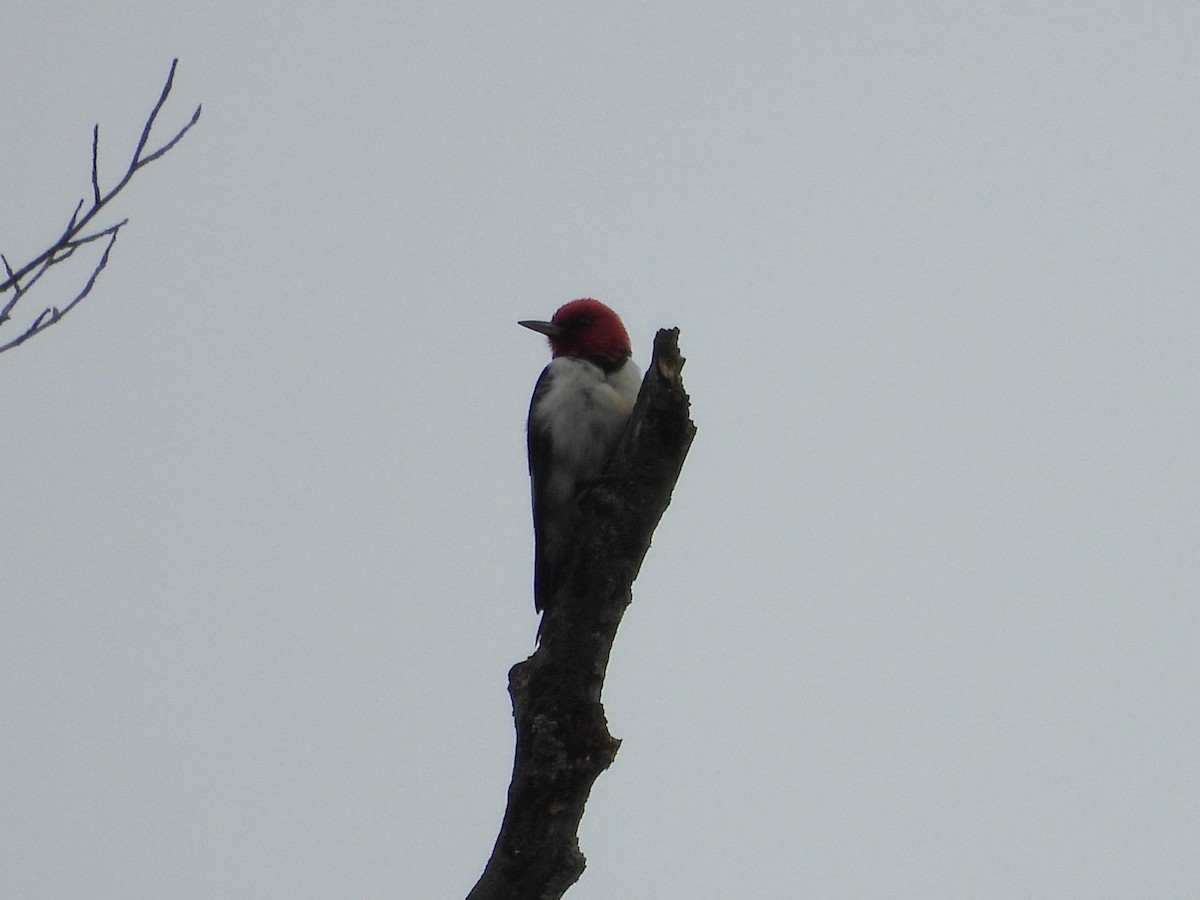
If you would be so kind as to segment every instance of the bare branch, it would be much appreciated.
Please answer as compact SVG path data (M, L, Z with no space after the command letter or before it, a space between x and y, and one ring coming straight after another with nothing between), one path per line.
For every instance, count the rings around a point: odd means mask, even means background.
M201 106L197 106L189 121L165 144L145 156L145 152L155 121L170 95L178 60L172 62L165 84L145 124L132 157L121 179L106 194L101 190L99 170L99 124L94 125L92 134L91 205L84 211L85 201L81 199L77 204L64 230L52 244L34 258L15 269L4 259L6 278L0 285L0 294L12 291L13 295L0 310L0 326L9 321L13 310L48 269L68 259L79 247L108 237L108 243L83 289L61 310L55 307L44 310L26 330L16 338L0 345L0 352L11 349L58 321L87 296L105 267L119 231L127 223L128 218L90 233L84 233L100 211L125 188L137 171L162 156L175 146L200 118Z
M6 257L0 254L6 272L13 287L13 295L0 311L0 325L3 325L10 317L11 311L23 294L23 290L18 281Z
M111 229L109 233L109 240L101 256L84 287L61 311L55 318L60 319L69 312L90 293L99 275L107 265L111 251L118 237L119 229Z
M64 308L53 307L43 310L35 320L32 325L16 338L6 343L0 345L0 353L17 346L59 321L86 297L90 293L100 274L108 264L110 253L119 233L119 226L114 226L104 232L88 237L87 241L97 239L107 234L110 239L84 286ZM41 276L52 263L48 262L35 276L34 281Z
M165 103L171 91L178 61L177 57L172 62L165 84L155 105L148 117L133 156L132 170L140 158L149 138L154 123L161 109Z
M149 155L139 160L136 168L140 168L159 158L175 146L182 138L190 128L198 122L202 110L202 106L198 105L191 118L187 124L169 141L157 150L153 152Z
M23 297L40 279L52 263L52 261L48 260L32 273L26 275L25 284L15 293L12 303L15 303L18 295ZM69 256L71 251L64 251L63 259Z

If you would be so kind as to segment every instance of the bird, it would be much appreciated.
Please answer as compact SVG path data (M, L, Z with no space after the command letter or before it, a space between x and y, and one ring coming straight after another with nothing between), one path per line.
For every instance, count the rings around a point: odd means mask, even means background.
M522 320L518 324L548 336L552 357L536 383L527 418L527 442L535 544L534 563L534 609L541 613L551 605L558 590L580 515L579 494L598 477L618 442L634 406L640 386L640 371L633 361L629 335L619 316L610 307L592 298L580 298L562 305L548 321Z

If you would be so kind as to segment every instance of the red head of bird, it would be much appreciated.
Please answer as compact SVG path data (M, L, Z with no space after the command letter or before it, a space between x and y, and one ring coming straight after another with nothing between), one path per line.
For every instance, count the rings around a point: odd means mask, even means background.
M605 304L590 298L582 298L567 303L558 309L549 322L528 320L518 323L548 336L553 357L578 357L598 360L607 367L619 364L631 355L631 344L627 330L616 313Z

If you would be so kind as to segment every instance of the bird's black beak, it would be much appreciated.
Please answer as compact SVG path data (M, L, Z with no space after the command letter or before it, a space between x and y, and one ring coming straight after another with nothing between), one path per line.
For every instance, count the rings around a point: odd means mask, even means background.
M550 322L534 320L522 320L517 323L522 326L551 337L560 335L564 331L561 327Z

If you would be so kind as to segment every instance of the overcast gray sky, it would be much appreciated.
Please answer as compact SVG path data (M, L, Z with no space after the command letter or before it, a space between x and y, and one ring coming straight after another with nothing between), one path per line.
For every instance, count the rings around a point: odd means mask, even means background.
M580 836L590 865L570 898L1193 898L1200 896L1199 391L1196 345L1200 327L1200 9L1193 3L356 4L12 3L3 13L0 249L15 263L45 246L88 190L91 125L102 123L101 173L116 178L175 55L181 60L163 138L203 102L201 125L135 182L112 215L132 217L93 296L59 326L0 359L3 465L0 492L0 896L16 898L450 898L464 896L484 866L503 810L513 747L506 669L532 651L531 548L523 433L528 398L548 350L515 320L547 317L566 299L595 295L622 313L643 366L655 328L679 325L699 434L638 583L610 667L605 704L622 752L594 789Z

